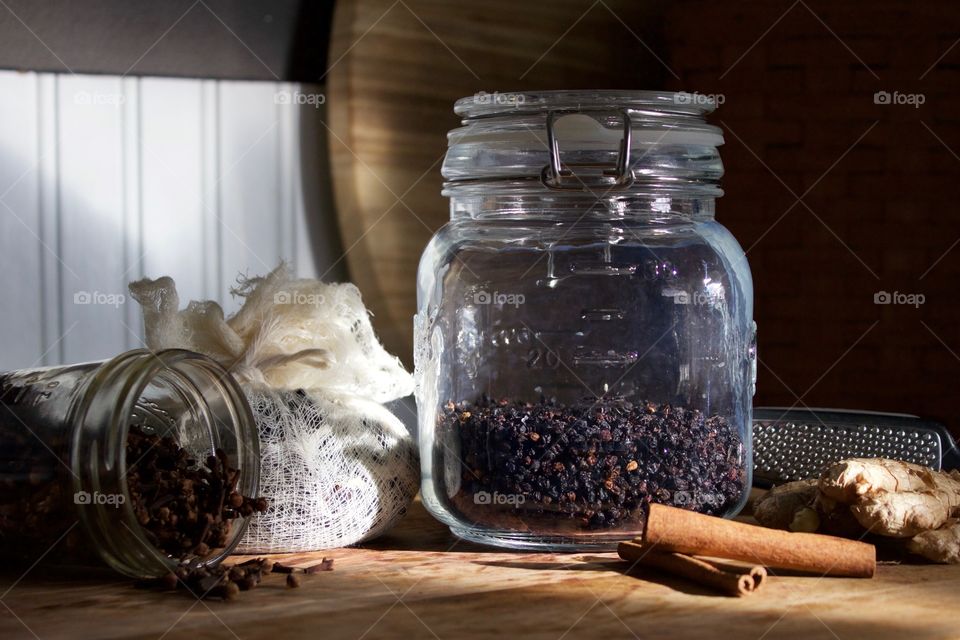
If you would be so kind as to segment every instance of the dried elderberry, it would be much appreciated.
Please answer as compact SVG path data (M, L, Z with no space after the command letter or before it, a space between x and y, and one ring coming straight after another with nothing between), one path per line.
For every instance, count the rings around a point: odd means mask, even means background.
M642 517L642 505L653 501L712 514L723 514L739 501L746 484L743 443L736 427L720 415L704 416L701 412L676 406L611 399L564 404L544 400L534 403L484 398L475 403L447 404L440 426L459 443L462 464L460 490L465 503L490 504L489 496L507 496L506 504L523 518L538 516L573 521L586 529L611 529Z

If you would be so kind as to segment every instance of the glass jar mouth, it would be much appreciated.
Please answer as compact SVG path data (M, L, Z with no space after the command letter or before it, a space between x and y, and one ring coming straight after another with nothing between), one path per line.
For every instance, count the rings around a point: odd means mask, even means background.
M256 495L259 483L259 439L255 421L241 388L228 371L206 356L183 350L172 349L154 353L146 350L129 351L105 363L79 391L78 401L71 412L70 422L73 426L71 457L75 495L104 495L117 497L111 501L75 501L81 525L105 562L120 573L139 578L159 577L175 569L179 561L166 555L149 540L137 519L126 476L134 461L127 460L126 452L132 419L150 390L162 389L183 401L187 415L169 416L171 429L184 438L191 437L192 447L178 443L200 459L222 448L231 456L232 465L241 471L236 490L243 495ZM227 544L196 560L195 564L216 564L232 551L244 533L248 520L244 518L234 523Z

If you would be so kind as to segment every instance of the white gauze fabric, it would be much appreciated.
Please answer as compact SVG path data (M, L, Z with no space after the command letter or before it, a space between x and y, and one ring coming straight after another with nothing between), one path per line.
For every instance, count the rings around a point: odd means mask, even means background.
M381 404L411 394L414 381L397 358L386 352L376 337L356 286L291 278L284 264L265 277L242 280L234 293L245 298L241 310L226 319L220 306L214 301L192 302L181 311L174 281L168 277L131 283L130 292L143 308L147 347L153 350L182 348L208 355L228 368L244 387L258 424L261 442L261 492L271 505L266 512L254 517L237 551L245 553L293 552L338 547L368 540L388 530L405 512L418 489L419 469L416 447L402 422Z

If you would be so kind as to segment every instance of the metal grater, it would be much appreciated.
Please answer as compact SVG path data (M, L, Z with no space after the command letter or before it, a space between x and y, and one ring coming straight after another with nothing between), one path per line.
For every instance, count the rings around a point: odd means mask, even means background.
M754 483L762 487L817 476L830 464L849 457L885 457L925 465L937 470L960 468L960 451L947 429L941 424L921 419L913 415L826 409L796 409L765 407L753 409Z

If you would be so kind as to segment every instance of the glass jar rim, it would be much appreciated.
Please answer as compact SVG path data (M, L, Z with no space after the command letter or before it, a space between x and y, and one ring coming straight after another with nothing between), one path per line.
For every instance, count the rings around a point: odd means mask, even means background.
M71 449L74 492L108 491L124 496L117 513L112 505L90 504L78 509L80 521L90 539L96 541L98 554L112 568L124 574L141 578L158 577L173 570L178 562L166 556L148 541L136 519L126 480L127 469L126 444L130 424L128 418L136 402L155 380L171 383L197 401L196 409L206 414L202 420L213 428L226 427L237 440L243 459L235 462L241 473L238 489L246 495L256 495L259 483L259 439L255 419L238 382L218 363L204 355L180 349L172 349L155 352L139 349L124 353L102 364L85 383L71 412L70 421L74 428ZM244 519L237 525L225 547L213 551L201 560L201 564L216 564L232 551L244 533L248 520ZM216 418L206 401L206 393L213 393L231 415L231 426ZM206 389L199 388L193 376L201 377L212 384ZM219 439L220 434L211 432L211 439Z
M661 112L677 117L690 116L694 118L702 118L715 110L718 101L711 95L698 93L639 90L545 90L539 91L498 92L488 93L483 91L458 99L454 106L454 113L468 119L514 114L535 113L551 110L569 110L622 109Z

